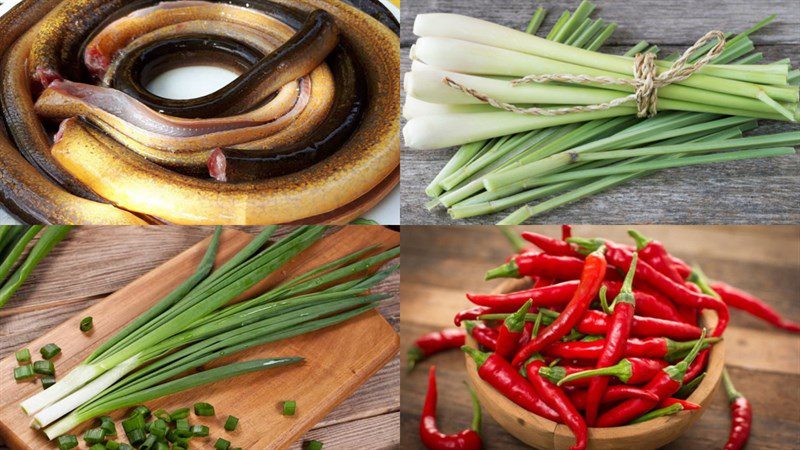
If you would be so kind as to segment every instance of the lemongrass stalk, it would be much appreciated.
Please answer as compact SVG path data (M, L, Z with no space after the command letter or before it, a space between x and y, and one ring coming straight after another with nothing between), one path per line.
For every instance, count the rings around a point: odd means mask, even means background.
M460 113L488 112L494 110L491 106L484 104L467 104L457 105L430 103L419 100L407 95L403 107L403 118L410 120L417 117L436 115Z
M584 22L595 8L595 5L586 0L583 0L565 23L558 31L555 35L552 40L556 42L566 42L569 38L579 27L582 22Z
M602 47L608 39L616 30L618 26L616 23L612 22L597 35L586 48L586 50L591 51L595 51Z
M190 375L125 397L120 398L111 403L107 404L101 412L87 412L83 418L76 414L72 414L45 430L47 437L52 440L68 432L85 421L111 411L136 405L195 387L240 375L253 372L300 362L303 358L294 357L290 358L277 358L258 360L240 363L236 363Z
M793 69L789 74L788 81L792 84L796 84L799 80L800 82L800 69Z
M466 144L459 148L459 149L426 188L426 195L433 197L440 195L444 190L440 184L441 181L456 171L465 164L469 160L485 145L485 141L479 141Z
M561 74L599 76L633 80L633 76L629 74L622 75L607 71L578 65L467 41L438 37L423 37L418 39L410 53L411 57L431 66L445 70L474 75L485 75L515 77L523 77L529 75ZM669 99L727 107L751 111L770 111L760 104L759 94L763 93L776 100L796 103L798 99L797 89L787 86L769 86L722 79L713 87L722 86L727 89L711 89L688 82L699 75L695 74L680 83L674 83L659 89L658 93L659 99ZM590 83L583 86L630 93L634 90L632 86L624 85Z
M571 15L570 11L565 10L556 22L547 36L546 39L550 40L554 39L556 35L557 35L564 25L569 19Z
M638 43L622 55L627 56L633 56L637 54L638 53L643 53L650 45L648 42L643 40Z
M768 135L761 135L728 140L721 142L701 142L676 145L656 146L634 149L628 149L576 155L573 162L611 159L619 159L638 156L648 156L668 154L681 152L686 153L735 149L762 148L780 146L791 146L800 145L800 132L786 132Z
M749 39L742 39L729 48L730 51L716 59L715 61L726 64L738 58L747 54L754 50L754 46L753 42Z
M587 31L587 30L594 22L592 19L586 18L574 32L563 42L567 45L574 45L574 41L582 34Z
M594 52L573 47L544 39L480 19L454 14L438 13L416 15L413 31L415 35L422 37L434 36L452 38L486 45L501 49L513 50L567 63L579 64L588 67L619 74L630 74L633 62L631 58ZM686 85L739 95L748 95L741 90L746 86L757 90L756 83L781 85L785 83L785 74L765 67L751 72L735 66L706 65L698 70L693 76L681 82ZM669 67L669 63L661 62L661 67Z
M531 19L527 27L525 32L531 34L535 34L539 29L545 18L547 14L547 10L540 6L536 10Z
M605 22L601 19L596 20L592 24L569 44L578 47L583 47L589 44L590 40L600 32L604 28Z
M732 64L755 64L763 60L764 56L762 52L756 52L758 53L753 53L745 56L732 62ZM787 79L788 81L788 76Z

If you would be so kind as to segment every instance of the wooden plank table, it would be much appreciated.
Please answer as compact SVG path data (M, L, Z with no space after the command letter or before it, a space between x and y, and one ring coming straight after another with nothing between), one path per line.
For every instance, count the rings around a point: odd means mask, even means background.
M567 222L598 223L778 223L791 224L800 222L800 179L797 175L800 168L800 157L790 156L669 169L641 179L631 181L601 193L533 218L534 223L562 223ZM593 2L599 5L591 17L619 23L619 27L603 48L603 52L620 54L643 39L658 45L663 56L676 51L682 52L710 29L740 32L773 13L778 15L777 20L751 37L758 50L764 53L766 62L789 57L795 66L800 59L800 9L796 0L749 1L745 0L680 0L665 2L650 0L606 0ZM550 11L541 30L548 30L564 9L574 10L580 1L535 0L404 0L402 4L401 63L403 73L409 70L408 49L416 39L412 32L413 21L417 14L425 12L449 12L466 14L518 29L524 29L536 7L543 6ZM472 224L495 223L512 212L516 207L493 215L453 221L442 207L430 212L423 206L429 199L423 190L451 157L455 149L415 150L404 147L401 156L401 211L403 224ZM763 126L753 133L759 134L798 130L797 124L762 121Z
M0 358L7 356L67 318L92 305L211 234L213 227L154 227L78 227L44 259L22 287L0 312ZM303 441L314 439L324 442L326 448L356 448L366 444L369 448L396 448L399 444L399 358L394 358L304 436ZM395 273L375 288L375 292L396 294L380 303L379 310L397 332L399 324L399 273ZM257 232L258 227L235 227L244 231ZM286 230L281 228L275 235L282 236ZM291 448L299 449L302 443L298 442ZM0 450L8 450L1 441Z
M486 227L404 227L402 240L405 268L403 276L401 314L403 324L401 332L401 355L405 355L414 339L427 332L451 326L455 312L470 306L463 292L490 292L500 281L483 282L484 271L502 263L510 252L510 247L499 231ZM639 226L639 230L647 236L659 239L678 257L700 264L709 276L723 280L761 296L790 319L800 321L800 227L794 226L683 227ZM726 362L738 389L749 397L754 411L752 435L747 449L783 449L800 447L800 336L780 331L740 311L732 311L731 323L724 335L727 343ZM401 377L401 412L403 449L422 449L418 434L419 419L427 383L427 367L432 363L437 365L440 428L448 433L468 427L471 416L469 396L461 381L466 379L463 354L454 351L438 355L423 363L413 373ZM727 437L730 422L726 397L720 388L715 394L709 409L682 437L666 448L684 450L721 448ZM488 449L512 449L526 447L503 430L491 417L485 416L483 428L484 443ZM601 226L575 226L575 236L600 236L630 242L625 233L627 227ZM552 236L560 234L556 226L542 226L534 229Z

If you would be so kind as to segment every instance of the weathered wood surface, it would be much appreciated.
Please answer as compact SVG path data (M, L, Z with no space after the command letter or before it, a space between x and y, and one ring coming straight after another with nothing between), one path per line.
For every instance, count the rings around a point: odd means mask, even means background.
M208 227L78 227L44 259L24 285L0 312L0 358L6 357L22 346L78 312L90 306L210 235L214 228ZM357 448L363 444L373 448L396 448L399 444L399 360L396 358L379 371L346 400L317 424L303 439L317 439L334 448ZM381 302L379 310L395 330L399 331L399 295L394 296ZM399 274L394 274L375 288L376 292L399 293ZM245 231L257 232L259 227L234 227ZM278 230L277 236L283 235L289 228ZM302 448L299 441L292 449ZM7 450L1 441L0 450Z
M452 315L470 305L464 296L464 292L489 292L501 281L483 282L483 275L487 269L502 263L509 254L509 245L497 230L475 227L404 227L402 240L405 268L403 276L401 313L403 324L401 332L401 356L405 354L414 339L429 331L452 326ZM800 321L800 226L748 227L682 227L642 226L637 229L664 242L672 252L688 261L700 264L709 276L723 280L761 296L788 318ZM753 430L748 450L800 448L800 337L777 330L740 311L732 311L731 324L724 336L726 341L726 363L738 389L749 397L754 409ZM403 448L422 449L418 434L419 417L426 389L428 364L436 364L439 390L439 423L445 433L468 428L471 415L469 396L462 383L466 376L462 352L453 351L435 356L407 376L404 371L401 380L401 411ZM719 389L713 396L709 409L683 436L666 448L683 450L721 448L727 437L730 421L725 393ZM489 417L485 417L483 429L484 441L488 449L526 448ZM576 226L575 234L581 236L598 236L627 241L626 227ZM559 232L556 227L542 226L537 231L556 236Z
M629 182L612 189L530 219L534 223L579 222L584 223L797 223L800 219L800 157L790 156L664 170L651 176ZM800 11L797 0L761 1L731 0L711 0L707 1L681 0L666 2L651 0L608 0L600 2L592 17L617 22L619 27L602 51L619 54L643 39L659 46L664 54L684 50L710 29L739 32L772 14L778 14L777 20L751 37L759 50L764 53L766 62L789 57L795 66L800 59ZM530 0L405 0L402 5L401 62L403 73L409 69L408 50L415 39L412 28L415 15L425 12L455 12L477 17L518 29L524 29L536 7L542 5L550 12L542 28L547 31L564 9L574 10L580 1ZM467 224L496 223L516 208L492 215L453 221L442 208L429 212L424 207L427 197L423 190L449 159L455 148L419 151L403 147L401 159L401 216L403 224ZM799 130L796 124L762 121L763 125L754 134Z

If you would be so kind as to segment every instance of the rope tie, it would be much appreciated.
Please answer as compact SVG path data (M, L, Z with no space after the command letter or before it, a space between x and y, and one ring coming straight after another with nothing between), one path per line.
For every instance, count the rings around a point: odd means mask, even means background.
M637 102L637 117L651 117L657 115L657 92L659 88L687 79L696 71L720 55L724 50L726 42L724 35L721 31L714 30L707 33L690 47L665 71L658 76L654 53L635 54L633 69L633 79L598 76L559 74L530 75L511 81L512 87L528 83L564 82L577 84L594 83L605 85L630 85L634 90L633 94L603 103L554 109L534 107L522 108L500 101L457 82L448 77L443 78L444 83L496 108L520 114L547 116L554 116L580 112L588 112L605 110L631 102ZM718 39L717 44L702 58L692 64L687 64L692 55L713 39Z

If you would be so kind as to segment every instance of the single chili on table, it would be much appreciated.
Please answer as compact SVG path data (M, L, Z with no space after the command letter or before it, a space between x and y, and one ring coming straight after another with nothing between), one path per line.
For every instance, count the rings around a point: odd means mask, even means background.
M735 388L726 369L723 369L723 382L730 406L731 416L731 426L728 440L723 450L738 450L743 448L749 438L751 428L752 416L752 408L748 400L739 392Z
M465 345L461 349L472 357L478 367L478 373L480 377L507 398L521 407L540 416L562 424L560 416L541 399L527 380L504 359L493 353L482 352Z
M796 323L784 318L776 311L764 301L746 292L722 282L713 282L710 287L719 294L725 303L734 308L742 310L767 322L776 327L795 333L800 333L800 324Z
M556 320L548 326L537 336L532 338L531 342L521 349L514 358L512 364L518 366L548 345L560 339L576 326L598 292L606 273L607 265L604 255L605 250L602 246L587 256L581 273L579 286L570 301Z
M464 330L458 329L446 329L438 331L430 332L417 339L412 347L408 350L407 357L408 370L412 370L417 363L436 353L452 349L457 349L464 345L466 334Z
M666 367L644 386L645 390L655 393L659 400L655 402L639 399L631 399L623 402L606 411L597 418L597 426L604 427L620 426L628 423L650 410L659 402L672 396L676 393L681 386L687 369L700 350L702 339L700 339L685 358L680 362L674 365Z
M470 389L473 405L473 420L471 428L456 434L445 434L438 430L436 416L438 394L436 385L435 366L431 366L429 370L429 378L427 391L420 424L420 437L424 445L431 450L478 450L482 448L482 443L480 435L481 410L474 392Z

